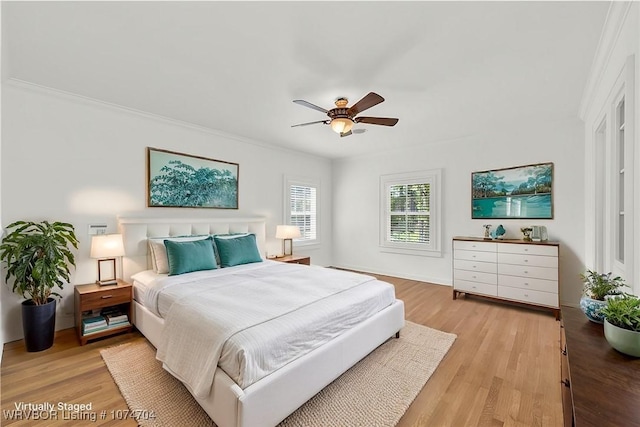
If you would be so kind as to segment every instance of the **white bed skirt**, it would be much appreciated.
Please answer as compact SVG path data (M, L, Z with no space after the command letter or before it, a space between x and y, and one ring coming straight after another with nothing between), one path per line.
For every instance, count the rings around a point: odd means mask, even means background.
M324 345L292 362L243 390L221 369L217 368L211 393L206 399L196 399L219 427L262 427L276 425L348 369L388 339L396 334L404 325L404 303L397 299L394 304ZM158 347L164 323L162 319L156 316L140 304L134 301L134 324L154 346Z

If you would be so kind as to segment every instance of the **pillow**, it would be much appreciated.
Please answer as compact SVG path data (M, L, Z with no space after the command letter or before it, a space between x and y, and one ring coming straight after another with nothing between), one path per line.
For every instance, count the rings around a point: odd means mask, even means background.
M229 239L241 237L249 235L250 234L245 232L243 233L237 233L221 234L211 235L214 239L213 244L214 252L216 260L217 265L221 265L221 261L219 252L216 243L215 238L222 239Z
M169 266L169 276L177 275L195 271L206 270L211 270L217 268L213 250L212 237L200 240L179 242L170 240L165 240L164 242L166 249Z
M166 249L164 243L165 240L169 240L179 242L188 241L203 240L207 238L207 235L202 235L198 236L167 237L155 238L149 238L148 241L152 262L153 269L156 273L163 274L169 273L169 266Z
M220 257L220 263L221 267L226 267L263 261L259 253L256 242L256 238L254 234L248 234L246 235L230 236L226 237L218 236L214 236L214 240Z

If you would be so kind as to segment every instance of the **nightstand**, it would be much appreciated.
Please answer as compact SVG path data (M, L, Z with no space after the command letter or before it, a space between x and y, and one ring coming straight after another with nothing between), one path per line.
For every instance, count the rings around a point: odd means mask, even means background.
M132 285L119 279L116 284L101 286L97 284L76 285L74 293L75 301L75 326L81 345L85 345L87 341L123 332L128 332L132 330ZM93 331L83 333L83 323L88 324L84 327ZM103 313L104 322L98 318ZM91 317L94 321L86 321ZM110 322L106 322L108 316ZM94 323L93 327L88 325Z
M296 264L310 265L310 257L308 256L307 256L288 255L283 257L275 258L273 260L281 262Z

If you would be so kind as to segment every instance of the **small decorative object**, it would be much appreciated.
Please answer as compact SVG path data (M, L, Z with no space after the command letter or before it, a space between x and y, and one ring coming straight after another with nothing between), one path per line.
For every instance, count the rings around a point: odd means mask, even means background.
M239 164L152 148L147 148L147 203L149 207L179 207L238 209L238 184Z
M531 233L533 229L530 227L521 227L520 230L523 234L523 240L526 241L532 241L531 237Z
M613 348L622 353L635 357L640 357L640 300L638 297L629 295L619 297L609 298L606 305L601 311L605 319L604 324L604 334L606 339Z
M580 301L580 306L588 319L596 323L604 323L604 317L601 312L602 308L607 304L606 300L609 296L622 294L621 288L627 285L621 277L617 276L612 278L612 273L600 274L594 271L589 270L584 274L579 275L584 282L583 291L583 295Z
M484 226L483 224L484 230L484 239L489 239L491 238L490 235L491 224L485 224Z
M54 288L62 290L63 286L70 281L70 266L75 266L75 257L68 246L72 246L77 249L78 241L74 233L74 226L68 223L43 221L39 223L22 221L18 221L7 226L7 232L0 246L0 259L5 263L7 284L13 278L12 291L27 300L22 302L22 320L25 344L28 352L42 351L51 347L54 340L56 301L52 296L61 297Z
M500 239L505 235L506 231L502 225L500 224L495 230L490 233L491 238L494 239Z
M471 178L472 192L472 219L481 219L485 218L498 219L519 219L528 218L553 219L553 163L542 163L501 169L473 172Z

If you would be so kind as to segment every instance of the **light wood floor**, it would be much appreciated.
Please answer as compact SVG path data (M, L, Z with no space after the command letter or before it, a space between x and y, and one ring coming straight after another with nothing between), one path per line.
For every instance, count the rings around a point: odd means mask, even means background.
M442 426L562 426L562 410L560 388L559 324L550 312L532 310L474 298L452 299L451 288L409 280L379 276L395 285L397 297L404 300L407 320L441 330L457 334L458 338L440 365L399 423L398 427L421 426L437 427ZM145 339L137 332L121 335L79 346L73 330L58 331L53 348L39 353L26 353L22 341L5 344L1 372L1 404L3 412L0 425L34 425L39 426L62 425L104 425L135 426L136 422L113 420L112 411L128 409L99 354L100 349L130 341ZM67 420L31 422L7 420L4 411L14 409L15 402L91 403L98 416L96 423L86 420ZM99 415L106 410L104 421Z

